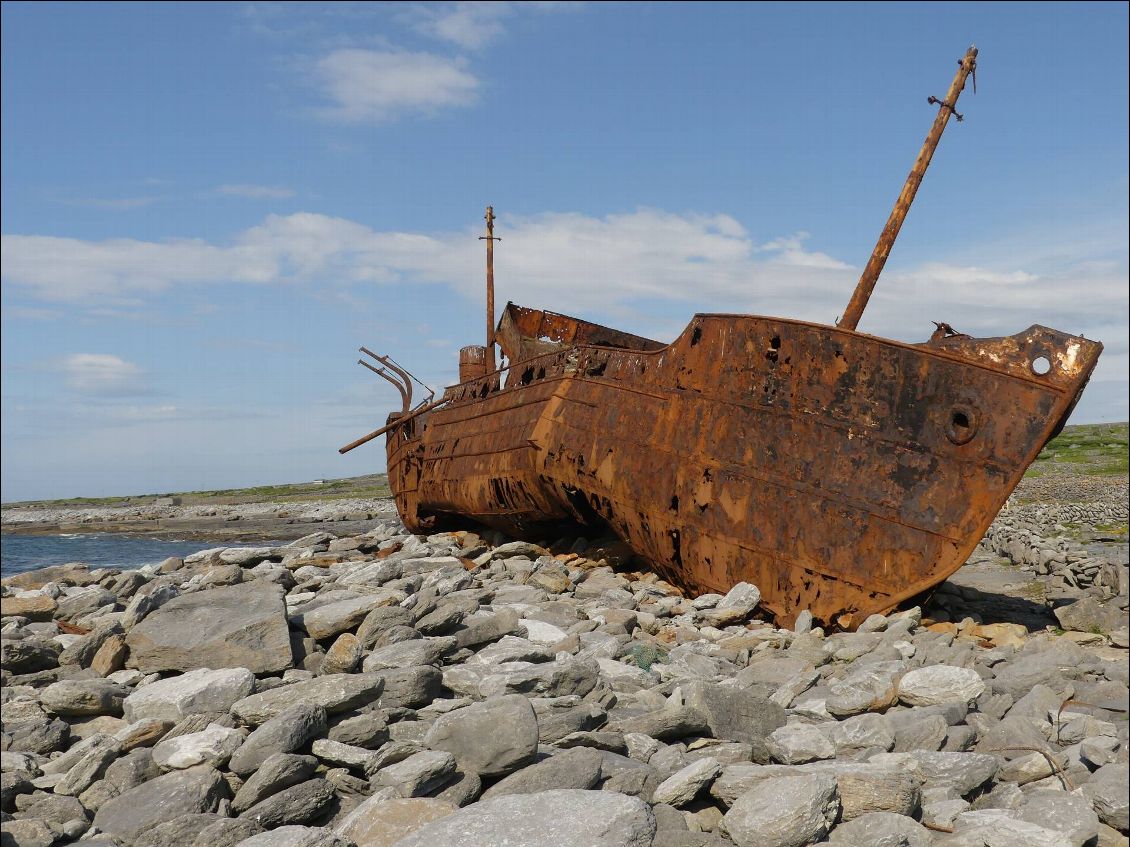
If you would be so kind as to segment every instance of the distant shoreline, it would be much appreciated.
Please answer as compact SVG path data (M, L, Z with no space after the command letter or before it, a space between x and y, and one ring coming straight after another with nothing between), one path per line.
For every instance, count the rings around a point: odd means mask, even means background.
M339 535L363 532L374 519L396 516L395 504L389 497L222 504L109 506L93 506L78 508L16 507L0 511L0 532L12 535L56 536L66 534L107 534L220 543L265 540L290 541L321 529Z

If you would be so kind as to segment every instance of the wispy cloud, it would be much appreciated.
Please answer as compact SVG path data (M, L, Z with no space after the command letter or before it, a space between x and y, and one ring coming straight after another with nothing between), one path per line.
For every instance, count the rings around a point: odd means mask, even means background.
M601 316L663 312L659 321L688 309L781 315L828 323L838 315L855 284L858 268L810 247L804 233L756 240L734 218L723 214L674 213L647 208L602 218L570 212L499 218L506 240L495 255L500 298L509 298L511 281L520 281L522 301L560 311ZM123 239L95 242L45 236L5 235L0 241L0 268L5 285L37 299L72 303L141 301L173 286L233 283L261 285L335 281L341 287L317 286L318 293L362 298L368 285L442 284L473 301L482 298L481 245L472 231L430 233L376 230L349 220L311 213L270 216L223 245L195 239L152 242ZM926 337L932 320L945 320L963 331L991 335L1015 332L1035 322L1109 341L1112 352L1127 345L1127 260L1080 260L1020 265L1010 260L976 265L933 262L889 267L861 323L862 330L911 341Z
M126 211L146 207L156 202L158 198L151 196L140 196L136 197L114 198L80 197L73 197L57 198L53 201L62 205L90 208L108 211Z
M294 196L294 190L283 186L269 186L250 184L224 184L215 189L213 193L222 196L229 196L254 199L284 199Z
M478 79L468 71L463 60L422 52L355 49L337 49L316 62L313 75L332 105L322 110L322 114L332 119L351 123L388 121L404 115L431 115L443 109L467 106L475 101L479 85Z
M431 37L451 42L466 49L479 49L504 32L503 20L514 12L514 4L505 2L458 2L438 4L414 4L406 9L403 16L415 30Z
M142 369L133 363L111 354L87 353L75 353L64 357L56 363L58 371L62 373L66 384L71 390L81 394L102 397L119 397L134 396L147 393Z
M505 21L521 13L553 12L578 8L584 4L569 2L448 2L444 3L410 4L401 11L400 18L418 32L427 36L452 43L464 49L479 50L506 32Z
M13 320L43 321L54 320L60 317L60 313L54 310L41 308L14 306L3 308L2 315L4 319Z

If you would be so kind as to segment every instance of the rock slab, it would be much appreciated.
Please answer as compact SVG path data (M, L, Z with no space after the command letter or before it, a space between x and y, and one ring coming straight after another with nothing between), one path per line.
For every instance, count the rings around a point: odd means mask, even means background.
M131 630L127 638L131 663L144 673L167 671L188 671L200 668L244 667L257 674L280 672L292 666L292 655L282 586L262 580L255 581L182 595L171 600L151 613Z

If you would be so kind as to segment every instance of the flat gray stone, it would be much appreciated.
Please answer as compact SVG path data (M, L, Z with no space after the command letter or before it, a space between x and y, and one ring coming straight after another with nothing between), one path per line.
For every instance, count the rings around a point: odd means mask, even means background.
M840 810L836 782L831 776L819 774L768 779L738 797L721 821L720 827L740 847L803 847L823 838L832 827Z
M930 830L911 817L885 812L873 812L841 824L833 830L829 839L829 844L850 847L859 847L864 844L868 847L931 847L933 840Z
M324 735L326 731L326 710L319 704L299 702L263 723L249 735L231 757L229 767L234 773L244 776L253 772L272 755L279 753L289 753L299 749L313 738Z
M287 825L254 835L238 843L235 847L349 847L348 841L335 835L325 828L296 825Z
M530 794L557 789L572 789L585 790L594 788L601 781L603 757L602 751L584 747L576 747L559 752L541 761L518 770L496 783L483 794L483 800L513 794Z
M459 763L483 776L498 776L510 773L533 761L539 740L538 720L528 698L518 695L512 695L491 699L455 710L436 719L424 738L424 744L435 750L445 750L451 753Z
M655 789L651 802L667 804L678 809L691 803L702 791L708 787L721 772L722 768L719 762L711 757L705 757L687 765L660 783Z
M709 726L705 715L697 709L684 706L680 707L669 706L661 709L618 721L609 728L626 734L638 733L665 741L670 741L691 735L700 735L709 733Z
M129 632L130 663L145 673L174 670L188 671L200 668L246 668L257 674L279 672L292 666L292 654L283 598L285 590L279 585L262 579L241 584L186 594L172 599L148 615Z
M165 769L184 769L205 763L216 768L223 768L233 754L244 742L244 734L237 730L212 723L204 730L179 736L159 742L152 750L153 761L159 766Z
M65 717L85 717L105 715L121 716L123 703L130 690L105 678L89 679L64 680L52 684L43 689L39 698L42 704L56 714Z
M1080 632L1108 634L1126 625L1127 616L1118 607L1114 601L1102 603L1091 597L1087 597L1057 608L1053 612L1064 630Z
M885 753L874 756L869 760L870 764L901 766L909 766L921 785L928 787L951 787L963 798L995 776L999 767L998 759L993 756L969 752L944 752L914 751L909 753Z
M327 737L331 740L367 749L377 749L387 742L390 736L386 716L381 712L367 712L341 720L329 729Z
M358 627L373 609L393 604L405 596L402 592L384 591L376 594L366 594L333 602L316 608L299 616L301 625L312 638L319 639L329 638Z
M388 645L376 649L364 659L363 669L366 673L388 669L438 664L444 657L456 649L456 639L449 636L415 639Z
M382 680L383 686L378 703L383 708L419 708L427 705L440 696L444 677L437 668L426 665L378 671L367 675Z
M102 804L94 818L94 825L103 831L122 840L126 844L132 844L140 834L162 823L184 815L216 811L220 799L227 795L227 785L219 771L205 764L190 769L170 772L141 784Z
M403 797L416 797L429 794L453 779L456 769L456 760L450 752L426 750L409 756L401 761L383 768L374 775L373 780L374 785L396 788Z
M1130 826L1130 787L1128 783L1130 776L1125 762L1104 765L1092 774L1090 779L1082 788L1083 794L1090 799L1099 818L1105 824L1125 833Z
M651 847L656 830L655 819L646 803L637 798L605 791L552 790L533 794L509 795L479 802L426 825L395 843L394 847L499 847L504 844L508 847Z
M316 819L329 808L334 799L335 795L332 785L324 779L316 778L287 787L252 806L241 813L240 818L254 821L265 829L272 829L282 826L294 824L306 824Z
M765 742L769 752L776 761L790 765L834 758L836 751L835 746L817 726L806 724L790 724L776 729L767 737Z
M956 702L970 702L980 696L985 690L985 684L978 673L973 669L943 665L934 665L908 671L900 680L898 686L898 695L901 702L911 706L926 706Z
M157 681L136 689L124 700L123 707L125 720L132 723L148 720L161 720L175 723L190 715L226 713L236 701L248 696L254 688L256 676L247 668L227 668L219 669L199 668L180 675Z
M1084 847L1097 838L1099 831L1099 819L1092 806L1089 798L1059 790L1037 789L1028 794L1024 803L1018 811L1020 819L1061 833L1069 838L1073 847Z
M238 790L232 802L232 808L237 814L250 808L270 796L284 789L307 780L314 773L319 761L313 756L307 756L290 753L277 753L266 759Z
M708 729L714 738L748 743L753 747L755 760L766 762L765 739L772 731L786 724L786 715L782 707L751 692L736 688L722 686L709 682L697 681L683 687L683 704L705 716Z
M113 737L99 733L91 737L94 742L79 761L74 764L54 787L55 794L66 796L78 796L96 781L121 752L121 743Z
M459 807L446 801L430 798L388 798L378 795L374 795L360 804L334 827L334 832L355 843L359 847L389 847L399 840L417 831L425 825L454 813Z
M298 702L322 707L329 714L345 711L373 702L380 696L385 682L384 678L377 674L335 674L292 683L241 699L232 705L231 712L245 723L258 726L282 713Z
M898 695L898 683L906 668L906 663L901 661L890 661L863 665L850 671L844 678L828 683L829 694L825 705L828 712L837 717L845 717L871 711L882 711L895 703Z

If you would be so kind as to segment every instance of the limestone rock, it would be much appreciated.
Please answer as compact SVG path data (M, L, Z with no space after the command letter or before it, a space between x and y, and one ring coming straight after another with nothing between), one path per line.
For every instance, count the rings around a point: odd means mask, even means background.
M243 722L257 726L284 712L294 704L303 703L320 706L329 714L345 711L375 701L384 687L384 678L377 674L336 674L288 684L240 699L231 706L231 712Z
M154 682L137 689L126 698L123 705L124 717L129 722L153 720L177 722L192 714L211 714L227 712L235 702L250 695L255 683L254 673L245 668L224 668L218 669L200 668L183 674Z
M737 798L722 820L721 827L739 847L802 847L823 838L833 824L840 809L835 779L827 775L813 774L769 779Z
M636 798L605 791L554 790L530 794L509 795L479 802L426 825L395 843L394 847L497 847L502 844L512 847L651 847L656 829L655 819L646 803Z
M496 783L482 795L484 800L511 794L530 794L557 789L592 789L601 781L603 757L601 751L583 746L564 750L538 762L518 770Z
M223 768L233 754L244 742L244 735L239 731L213 723L201 731L180 736L159 742L152 750L153 760L161 767L167 769L183 769L205 763L216 768Z
M971 669L944 665L934 665L913 670L905 674L899 682L898 691L900 701L911 706L926 706L956 702L968 702L974 700L984 692L985 684L977 672Z
M239 813L248 809L279 791L307 780L314 772L319 761L314 757L287 753L276 753L265 760L238 790L232 802L232 810Z
M249 735L231 757L228 767L235 773L245 776L253 772L270 757L278 753L290 753L299 749L311 739L323 735L326 730L326 711L321 705L299 702L262 724Z
M108 801L100 807L94 819L94 826L129 845L142 833L161 823L183 815L215 811L220 801L227 793L227 786L219 771L205 764L185 770L174 771L143 783Z
M359 847L390 847L402 838L415 832L425 825L454 813L458 807L445 801L427 798L385 798L375 794L356 808L334 826L334 832L355 843Z
M431 727L424 739L426 745L435 750L445 750L453 754L459 762L482 776L499 776L509 773L531 762L537 750L539 738L537 718L528 698L519 695L510 695L486 700L440 716Z
M242 667L258 674L273 673L292 667L292 655L281 586L261 579L245 583L178 596L149 614L129 632L127 639L131 663L143 672Z

